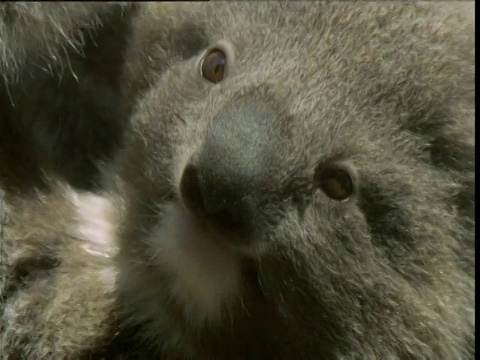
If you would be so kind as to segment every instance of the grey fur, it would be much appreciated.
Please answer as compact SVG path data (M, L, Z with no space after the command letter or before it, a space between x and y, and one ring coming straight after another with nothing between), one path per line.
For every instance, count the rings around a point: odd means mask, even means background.
M16 83L20 72L29 71L31 66L44 67L50 66L50 70L59 70L68 65L64 55L73 49L80 53L85 43L85 35L79 31L84 28L94 32L101 24L101 15L112 11L122 3L113 5L105 2L92 2L87 4L82 2L58 2L45 4L40 2L3 2L0 6L0 70L4 79L7 83Z
M3 230L0 252L0 324L0 352L2 359L76 359L83 358L94 352L96 346L102 347L109 342L115 331L111 324L114 315L114 300L112 284L101 276L113 265L108 257L96 256L84 251L82 246L86 243L75 229L79 221L70 188L57 184L53 184L50 195L38 192L24 196L6 194L5 209L8 213L8 222Z
M76 187L91 188L99 182L95 162L109 157L120 138L124 121L128 111L125 101L121 101L119 81L128 27L128 17L132 10L130 3L82 2L5 2L0 5L0 128L3 138L0 148L0 181L4 188L26 191L30 186L43 184L44 171L61 177Z
M98 187L98 171L95 162L110 157L120 138L129 107L122 101L119 82L130 16L133 10L131 3L99 2L2 2L0 6L0 178L1 189L0 274L0 357L41 358L77 358L89 353L96 344L103 344L111 333L111 311L114 298L93 270L105 268L105 261L82 253L77 235L67 233L76 222L70 198L64 199L65 186L48 189L44 174L58 177L78 188ZM7 213L9 221L4 223L3 218Z
M104 262L93 256L79 262L71 230L80 224L63 186L55 187L47 197L9 200L14 217L21 219L31 201L40 221L14 221L8 238L21 249L31 245L29 224L41 235L41 243L55 242L27 253L27 257L52 252L63 266L47 269L50 280L62 274L71 279L89 269L115 265L119 272L115 293L101 286L93 293L81 292L84 286L97 284L93 278L64 289L77 301L65 302L40 332L42 341L35 341L36 328L29 327L16 318L8 325L9 345L22 349L13 339L24 331L23 341L32 344L29 354L38 354L46 343L51 350L68 344L73 332L58 333L59 324L66 314L88 313L75 331L96 318L109 320L113 334L120 319L121 329L110 346L105 339L110 331L98 324L76 333L84 340L93 334L95 347L112 358L239 359L471 359L474 353L474 43L473 17L464 15L473 4L443 3L383 3L215 2L207 3L141 3L133 21L123 82L127 96L137 100L124 145L105 177L108 196L117 216L104 216L116 226L119 256ZM194 241L211 235L220 245L208 247L215 253L220 246L230 263L212 255L213 262L224 265L210 275L222 277L237 261L242 273L230 294L211 299L200 285L188 298L179 286L180 276L168 257L168 236L185 230L175 220L172 207L186 214L179 182L189 161L217 175L219 193L226 184L255 209L255 222L247 244L242 236L216 236L205 230L189 234ZM355 176L356 194L344 204L330 200L318 187L314 177L319 165L339 163ZM199 63L206 49L223 39L235 49L235 60L221 83L213 86L200 76ZM39 303L24 304L19 298L34 299L35 286L10 292L9 309L36 309L35 326L42 324L43 308L65 298L61 291ZM46 233L42 224L57 217L66 233ZM198 264L182 263L187 277L199 271ZM92 304L99 301L106 306L96 310L88 305L78 309L73 303ZM30 273L35 285L46 274L35 270ZM118 348L124 338L137 343L131 348ZM111 317L113 297L119 313ZM218 143L214 130L228 142ZM210 278L198 282L213 285Z
M142 326L145 342L168 356L195 359L352 359L357 358L380 359L467 359L473 357L474 329L474 232L473 228L474 160L474 63L473 24L459 3L404 4L367 2L321 3L215 2L207 4L172 5L157 3L146 4L134 22L130 65L132 93L144 91L132 119L133 128L125 151L119 156L118 167L127 211L120 229L120 263L119 297L131 324ZM223 303L221 320L212 320L195 310L201 293L185 300L177 297L178 277L164 262L163 227L172 227L170 206L182 206L179 181L187 160L195 162L225 115L233 123L219 130L227 141L207 163L221 179L218 190L233 184L255 203L256 220L253 243L239 250L244 272L239 293ZM338 161L356 174L357 196L345 204L329 200L315 184L313 175L318 165ZM199 75L198 64L207 43L213 45L220 40L229 41L237 51L235 63L224 81L214 86ZM182 57L177 50L199 36L197 54ZM264 132L248 137L243 121ZM251 108L256 104L269 109L267 119ZM251 142L240 143L244 133ZM264 164L252 167L257 160Z

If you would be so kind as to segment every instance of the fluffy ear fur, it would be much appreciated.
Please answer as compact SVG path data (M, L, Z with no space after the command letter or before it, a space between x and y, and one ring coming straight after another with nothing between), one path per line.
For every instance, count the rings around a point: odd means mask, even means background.
M130 3L82 2L5 2L0 5L0 118L0 132L2 136L0 147L0 184L9 191L26 191L29 187L43 185L43 172L53 173L67 181L73 186L86 189L98 185L98 172L94 162L110 157L121 136L124 120L127 116L127 101L121 100L119 77L123 62L130 15L134 10Z

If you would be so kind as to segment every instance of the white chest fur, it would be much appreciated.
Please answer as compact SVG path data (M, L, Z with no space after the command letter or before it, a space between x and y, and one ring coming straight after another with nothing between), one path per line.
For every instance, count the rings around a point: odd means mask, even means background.
M171 205L161 223L157 228L149 241L157 253L153 261L157 266L173 275L174 283L171 294L184 305L186 315L193 320L201 321L205 320L214 321L220 316L223 308L228 305L230 299L240 291L240 262L237 254L217 241L200 227L195 222L180 205Z

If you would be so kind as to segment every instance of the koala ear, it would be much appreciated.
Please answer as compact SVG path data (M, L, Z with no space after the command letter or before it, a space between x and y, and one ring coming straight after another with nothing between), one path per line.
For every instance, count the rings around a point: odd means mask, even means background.
M195 4L176 4L172 7L170 3L159 4L154 7L146 6L139 11L133 22L133 36L130 40L129 52L126 58L126 69L123 83L127 85L128 95L134 97L144 91L148 85L149 73L160 74L172 64L190 58L210 45L208 36L205 29L207 24L202 23L191 9Z

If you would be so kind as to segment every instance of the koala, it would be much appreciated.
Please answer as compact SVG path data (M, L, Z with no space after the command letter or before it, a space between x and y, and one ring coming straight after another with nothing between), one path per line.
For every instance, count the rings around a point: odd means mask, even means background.
M110 157L120 140L128 110L122 98L119 82L129 18L134 8L128 3L84 2L3 2L0 7L0 131L3 135L0 147L0 182L3 188L9 191L25 192L33 187L45 186L44 173L59 176L76 188L91 189L100 183L96 162Z
M58 221L58 230L49 233L31 218L16 223L39 228L39 236L26 236L9 224L14 246L50 245L58 264L41 274L34 264L35 284L20 289L8 287L5 334L26 344L40 344L34 334L50 341L48 349L75 342L93 343L101 358L230 359L469 359L474 357L475 326L474 283L474 50L473 3L318 2L239 2L171 3L140 3L132 16L120 84L133 103L122 145L104 168L104 191L86 194L60 183L42 197L36 211ZM75 319L80 311L76 330L58 333L66 313ZM15 213L24 214L16 201L8 200ZM15 250L6 250L11 265L16 261ZM30 323L17 315L30 313ZM41 329L47 316L53 320ZM127 338L128 346L118 347ZM82 335L68 338L76 331Z
M401 3L216 2L180 4L145 3L133 20L125 81L134 97L139 95L124 148L116 159L113 179L125 209L117 231L119 249L117 291L127 324L140 327L141 341L168 358L197 359L345 359L472 358L474 351L474 34L471 3Z

